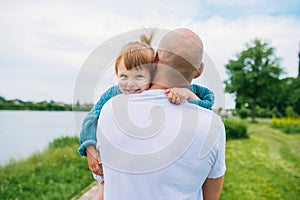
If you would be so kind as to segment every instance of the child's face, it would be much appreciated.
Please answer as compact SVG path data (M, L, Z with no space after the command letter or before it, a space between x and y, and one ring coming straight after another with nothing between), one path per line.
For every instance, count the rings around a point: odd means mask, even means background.
M123 61L121 61L117 67L118 69L117 77L119 86L121 91L125 94L134 94L143 92L145 90L149 89L151 78L151 76L149 70L148 70L143 67L139 70L135 69L127 70L123 63Z

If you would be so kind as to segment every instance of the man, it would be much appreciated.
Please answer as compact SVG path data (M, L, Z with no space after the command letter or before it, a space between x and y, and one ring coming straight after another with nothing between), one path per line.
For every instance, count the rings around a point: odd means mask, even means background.
M168 91L166 96L166 89L176 87L183 87L191 83L192 79L199 77L204 67L202 61L203 47L202 42L198 35L187 29L177 29L166 34L161 41L157 52L158 60L157 68L151 89L135 95L119 95L113 98L104 105L98 124L97 141L99 141L98 149L101 155L105 180L104 199L144 199L218 199L221 192L225 170L225 133L224 126L220 118L213 112L188 103L177 105L171 104L166 97L172 98L173 91Z

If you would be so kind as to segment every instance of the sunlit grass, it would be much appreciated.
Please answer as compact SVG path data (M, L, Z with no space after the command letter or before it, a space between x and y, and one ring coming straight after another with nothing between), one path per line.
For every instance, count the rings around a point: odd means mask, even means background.
M88 170L86 159L77 154L78 142L78 138L66 137L55 141L45 152L35 154L28 159L23 161L12 163L4 167L0 167L0 199L31 199L29 200L38 199L58 199L56 200L70 199L77 194L93 181L93 179Z
M227 150L226 154L227 166L227 170L223 189L221 199L291 199L298 199L300 195L300 169L298 166L300 162L300 134L290 135L285 134L279 130L274 129L270 127L271 120L258 120L257 123L248 123L250 138L246 140L235 140L227 142Z

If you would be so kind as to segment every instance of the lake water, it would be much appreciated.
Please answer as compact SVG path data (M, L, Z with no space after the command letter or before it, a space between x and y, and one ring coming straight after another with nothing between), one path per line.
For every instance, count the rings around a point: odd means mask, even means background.
M82 119L86 116L86 112L67 112L45 111L0 111L0 146L1 150L0 157L0 164L3 165L7 164L11 158L18 160L25 158L36 152L39 152L45 149L51 141L62 136L79 136L79 132L81 128Z

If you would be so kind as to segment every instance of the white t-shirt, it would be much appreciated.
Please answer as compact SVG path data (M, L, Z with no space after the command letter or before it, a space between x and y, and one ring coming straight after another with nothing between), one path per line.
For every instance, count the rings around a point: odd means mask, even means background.
M97 147L101 154L103 165L105 183L104 196L104 200L145 200L202 199L202 185L207 177L212 178L217 178L223 176L226 170L225 163L225 130L221 119L214 112L186 102L176 105L169 102L163 90L148 90L140 94L130 95L119 95L113 98L104 105L101 112L98 123L97 138Z

